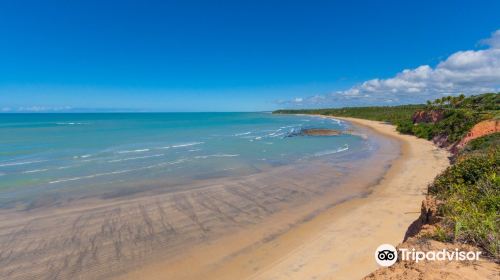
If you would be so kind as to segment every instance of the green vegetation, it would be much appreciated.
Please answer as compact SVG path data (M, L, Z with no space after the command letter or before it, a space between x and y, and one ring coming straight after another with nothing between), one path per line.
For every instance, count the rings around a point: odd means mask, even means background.
M444 172L436 178L429 188L429 194L433 195L441 202L438 207L442 221L438 224L434 233L427 236L443 242L459 242L472 244L482 247L485 253L500 261L500 133L494 133L471 141L459 151L455 158L455 162ZM388 107L360 107L333 109L307 110L281 110L274 113L290 113L317 114L359 118L389 122L395 125L400 133L411 134L424 139L445 139L444 144L451 145L461 140L474 125L483 120L490 119L500 119L500 93L489 93L480 95L466 97L462 95L455 97L448 96L420 105L411 105Z
M457 108L472 109L478 111L484 112L491 111L498 111L500 102L500 95L497 93L488 93L484 94L466 97L463 94L457 97L449 96L444 97L440 99L437 99L432 102L428 101L427 105L432 107L433 106L439 105L450 108Z
M368 107L352 107L333 109L276 110L274 113L280 114L315 114L336 116L343 117L353 117L388 122L397 126L397 130L401 133L414 135L418 137L430 140L436 137L441 137L446 138L446 143L451 144L461 139L474 125L483 120L494 118L500 118L500 93L487 93L479 95L466 97L462 95L456 97L448 96L432 101L428 101L427 104L392 106ZM422 112L424 116L434 115L438 116L438 120L434 122L424 121L415 122L412 118L416 112Z
M426 106L422 104L420 105L412 105L373 107L351 107L335 109L314 109L292 110L278 110L272 113L283 114L315 114L345 117L352 117L387 122L394 123L405 120L410 120L415 111L424 109Z
M478 138L476 143L468 146L468 152L461 157L457 162L436 178L434 182L429 188L429 193L437 197L443 203L438 207L443 219L443 230L447 232L446 236L451 236L455 241L474 244L483 248L487 253L496 258L500 259L500 146L483 147L489 140Z
M472 140L458 153L458 158L463 158L469 156L485 154L499 148L500 146L500 132L492 134Z

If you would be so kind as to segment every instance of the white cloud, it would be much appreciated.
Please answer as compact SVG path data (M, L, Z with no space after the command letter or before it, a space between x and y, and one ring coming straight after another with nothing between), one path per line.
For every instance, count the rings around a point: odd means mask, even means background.
M445 95L468 94L478 94L486 92L495 92L500 91L500 30L496 30L490 38L480 41L488 48L481 50L475 50L459 51L453 54L433 68L428 65L423 65L413 69L406 69L389 79L374 79L366 81L349 89L335 92L325 95L317 95L304 98L296 98L287 104L295 106L307 107L359 105L392 103L396 104L422 102Z
M481 42L486 45L488 45L492 47L493 48L500 48L500 30L498 30L494 32L490 38L482 40Z

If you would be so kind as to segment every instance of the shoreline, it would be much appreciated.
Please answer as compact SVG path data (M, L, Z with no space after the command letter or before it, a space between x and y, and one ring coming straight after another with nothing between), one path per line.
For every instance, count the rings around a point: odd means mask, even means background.
M162 278L175 279L205 279L208 274L214 279L220 279L219 270L229 267L238 269L233 273L225 274L227 278L234 279L234 275L251 275L275 260L290 252L316 230L304 231L302 237L292 244L270 251L270 255L260 262L242 263L245 267L230 265L233 260L248 257L285 236L295 228L308 223L321 213L347 200L367 195L370 186L376 183L399 153L399 149L391 149L397 142L360 128L361 132L370 136L370 142L360 150L279 166L271 167L255 174L241 176L201 179L186 187L169 191L158 184L156 189L147 189L143 192L107 197L90 197L70 202L36 208L25 211L16 208L2 209L1 213L5 218L0 224L0 247L9 254L9 258L1 260L0 278L55 278L68 279L75 278L108 279L114 277L125 277L136 270L134 279ZM358 176L359 171L367 175L363 177Z
M5 209L1 211L6 218L0 225L0 247L10 254L11 260L3 259L0 275L23 278L65 278L172 279L300 279L359 278L376 269L372 251L381 243L400 243L407 229L420 212L418 207L427 183L448 164L447 153L438 149L429 142L415 137L397 134L392 126L369 121L345 119L355 125L355 131L371 143L361 152L369 152L367 157L351 154L271 168L265 172L239 177L201 180L186 190L169 192L146 192L130 196L103 198L89 198L71 203L24 211ZM29 265L31 270L21 269Z
M235 275L240 279L308 279L312 278L325 279L335 278L344 279L354 279L363 277L378 268L372 256L375 248L382 243L397 244L402 241L408 227L420 215L420 204L425 195L428 183L449 165L447 152L434 146L431 142L411 136L399 134L392 125L367 120L348 118L332 117L350 122L396 140L400 143L401 153L385 173L382 179L373 185L366 196L352 198L334 205L302 223L294 226L266 242L257 244L234 255L228 255L223 261L210 265L199 273L186 273L183 278L190 279L200 277L204 279L234 279ZM173 267L162 262L148 265L119 277L119 279L133 279L139 276L146 279L159 279L168 275L181 276L168 270L174 268L178 271L193 269L194 263L210 256L210 249L206 251L177 263ZM229 245L213 243L211 249Z
M259 279L276 277L272 279L283 279L289 277L296 279L304 279L315 276L321 279L359 279L378 268L373 257L375 250L380 244L387 243L396 245L402 242L407 229L413 221L417 219L420 214L420 207L429 183L442 171L449 165L448 152L438 148L431 142L411 136L399 134L392 125L375 121L352 118L338 117L332 117L375 130L376 132L400 141L401 147L401 156L397 158L379 183L373 187L372 193L364 198L351 200L339 206L318 219L329 220L329 224L322 231L311 243L307 243L294 254L281 261L279 267L275 267L260 275ZM298 265L302 266L300 270L286 276L286 269ZM350 252L340 257L337 252ZM308 257L309 261L305 262L304 257ZM325 252L325 248L330 249Z

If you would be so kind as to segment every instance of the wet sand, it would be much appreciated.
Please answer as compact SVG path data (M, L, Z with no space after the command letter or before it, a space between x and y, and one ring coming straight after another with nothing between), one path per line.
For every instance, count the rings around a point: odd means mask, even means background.
M272 168L256 174L226 178L204 179L187 186L166 190L161 185L133 194L83 198L72 201L56 201L23 210L22 206L0 211L0 279L103 279L117 277L136 279L158 278L163 279L202 279L211 272L216 279L219 269L275 240L327 210L344 201L367 195L370 189L385 172L392 159L397 157L398 149L392 152L392 147L398 143L379 139L381 146L377 155L368 158L362 157L357 160L344 153L316 160ZM233 279L239 274L229 273L224 275ZM354 170L362 172L367 176L360 177Z
M401 156L396 160L385 174L382 180L374 184L366 196L351 199L327 208L283 231L272 238L255 243L247 241L259 238L259 232L246 232L197 249L176 262L165 263L161 261L120 277L120 279L214 279L358 279L377 269L373 255L376 248L383 243L397 244L402 241L408 226L419 216L421 203L428 184L434 177L448 166L448 153L435 147L431 142L405 135L399 135L391 125L365 120L345 119L359 125L367 127L398 141L401 146ZM232 254L243 242L251 245ZM360 172L358 177L371 176ZM226 258L219 258L226 253Z
M96 279L109 278L132 279L301 279L339 277L343 279L359 278L376 268L372 258L374 248L383 242L399 243L407 227L418 215L419 205L425 185L447 164L446 155L426 141L407 136L398 136L389 125L362 122L361 125L372 127L385 136L376 155L361 161L324 161L273 168L265 172L242 177L202 180L185 189L172 192L150 191L123 197L81 199L70 203L25 211L14 209L0 209L0 279ZM378 134L370 134L370 138L379 138Z

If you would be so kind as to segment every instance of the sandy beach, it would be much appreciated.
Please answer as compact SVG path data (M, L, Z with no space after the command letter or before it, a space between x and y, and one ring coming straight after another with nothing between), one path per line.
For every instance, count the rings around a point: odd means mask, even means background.
M447 153L424 140L396 133L393 126L370 121L345 119L355 124L356 133L366 136L378 146L373 155L356 159L350 158L348 153L336 155L334 162L327 157L322 160L306 161L298 165L275 167L263 172L241 177L205 179L193 184L166 191L159 182L151 182L158 187L141 192L101 197L93 197L24 210L13 208L0 210L0 215L5 218L0 223L0 278L13 279L109 279L344 279L357 279L376 269L372 253L380 243L400 243L408 227L418 216L421 202L428 183L448 164Z
M312 218L287 230L266 242L254 243L251 247L224 258L217 262L207 261L216 259L236 245L246 241L254 235L247 233L222 240L206 247L200 247L189 256L176 262L167 264L161 262L147 266L119 278L122 279L136 279L140 276L144 279L169 279L173 276L177 279L250 279L358 279L375 270L377 266L373 258L373 252L381 243L397 244L401 242L409 225L419 216L420 205L428 184L443 170L448 166L448 153L436 147L430 142L411 136L396 133L394 126L374 121L344 118L344 120L372 129L379 133L397 140L401 143L401 155L388 170L383 179L373 186L371 192L364 197L352 199L325 210Z
M3 1L0 5L1 24L0 66L0 280L351 280L500 279L500 28L498 20L500 0L478 4L465 1L445 1L438 4L366 1L271 1L114 1L75 1Z

